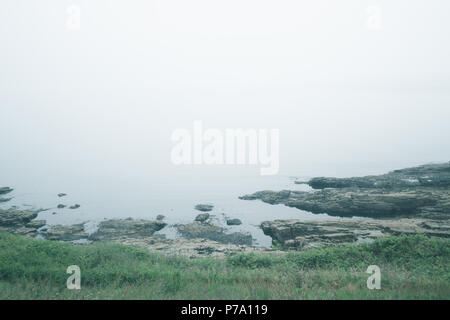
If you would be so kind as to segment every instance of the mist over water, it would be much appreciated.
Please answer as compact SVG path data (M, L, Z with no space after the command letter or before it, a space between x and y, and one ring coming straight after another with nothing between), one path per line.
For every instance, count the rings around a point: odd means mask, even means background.
M280 218L322 217L291 208L238 200L238 196L260 190L300 189L290 177L378 175L390 170L432 162L449 161L450 121L450 27L446 15L450 8L449 1L375 1L383 11L382 30L369 30L366 25L368 1L280 1L276 6L270 1L134 1L130 3L119 1L42 1L36 2L3 0L0 16L0 153L0 185L15 187L13 200L4 206L54 207L61 202L82 204L79 210L49 210L39 215L51 223L72 223L114 217L154 218L163 213L171 223L192 221L197 213L193 208L198 202L215 204L213 214L220 218L222 213L242 219L245 227L264 245L267 240L255 226L264 220ZM277 176L260 177L259 166L215 165L174 165L170 160L172 131L180 128L191 130L195 120L201 120L205 128L280 129L280 169ZM66 8L70 3L79 6L81 14L80 31L66 29ZM56 198L58 192L68 193L66 198Z

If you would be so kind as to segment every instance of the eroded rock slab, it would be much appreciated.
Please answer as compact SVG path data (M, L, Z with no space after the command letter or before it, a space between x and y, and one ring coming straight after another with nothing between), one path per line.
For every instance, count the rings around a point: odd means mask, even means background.
M0 226L5 227L16 227L23 226L28 223L32 220L37 217L37 213L34 211L25 210L9 209L3 210L5 209L0 209Z
M415 219L388 219L384 220L362 219L297 220L292 218L291 220L283 220L267 221L262 223L261 227L264 233L273 239L275 243L279 244L285 249L294 249L299 250L314 247L319 247L368 240L373 240L379 237L404 234L426 234L431 236L450 237L450 221Z
M450 187L450 162L446 163L440 164L431 164L397 170L381 175L376 175L360 177L343 178L323 177L317 177L312 179L307 182L295 182L298 183L305 183L315 189L334 188L347 188L351 187L364 188L398 188L421 187L435 187L439 188L444 187Z
M252 245L252 236L249 234L240 232L236 232L228 234L223 228L209 223L195 221L189 224L179 225L175 226L178 231L184 238L191 239L206 239L219 242L227 244L229 243L239 245Z
M83 239L88 239L89 235L84 229L84 224L77 224L73 225L57 225L53 226L49 229L41 233L46 239L50 240L67 241L71 241Z
M384 175L349 178L312 178L307 184L318 190L310 192L284 190L280 191L259 191L239 198L245 200L253 200L258 199L270 204L283 204L314 213L324 213L334 216L349 217L353 216L379 218L398 217L419 217L439 219L447 219L450 214L450 163L435 165L428 165L394 171Z
M205 204L197 204L195 207L196 210L204 212L208 212L212 210L214 206L213 205Z
M126 237L133 238L148 237L152 235L156 232L164 228L167 224L160 220L155 221L143 220L135 220L130 218L128 219L115 219L103 221L99 224L98 230L89 237L90 240L97 241L112 240L116 238Z

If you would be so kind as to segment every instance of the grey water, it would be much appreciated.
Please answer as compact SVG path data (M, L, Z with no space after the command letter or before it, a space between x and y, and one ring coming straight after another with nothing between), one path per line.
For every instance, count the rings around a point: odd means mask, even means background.
M308 187L293 184L292 177L371 175L431 162L449 161L450 77L450 30L447 16L449 1L400 0L380 3L383 14L381 29L372 31L367 24L373 19L366 11L373 1L349 0L346 5L330 0L301 2L289 0L278 6L269 1L132 1L75 1L81 12L81 24L78 30L67 29L67 2L52 0L29 3L11 0L2 0L5 9L0 11L0 186L14 187L13 199L0 207L16 205L22 208L52 208L38 215L52 224L95 223L106 218L134 218L153 219L159 214L165 215L169 223L191 222L197 213L193 208L197 203L212 203L217 224L223 222L223 216L242 219L243 225L229 229L250 231L260 246L271 242L257 226L261 221L288 218L319 218L326 217L279 205L273 206L256 201L241 201L238 196L260 190L303 189ZM172 131L180 128L190 130L195 120L201 120L206 128L280 129L280 172L274 176L259 177L259 166L174 166L170 160ZM55 209L60 204L81 204L79 209ZM177 236L167 227L167 236ZM68 197L57 198L62 191Z
M169 238L178 236L170 225L178 223L190 223L200 212L194 209L195 204L206 203L215 205L211 213L213 223L226 228L228 232L241 231L250 232L255 240L254 245L269 246L271 239L263 234L259 226L262 221L278 219L303 218L322 218L328 215L316 215L282 205L270 205L257 201L245 201L237 198L242 195L263 189L272 190L309 190L306 185L294 184L294 178L281 176L269 177L260 177L256 175L230 179L216 179L212 176L208 179L196 177L188 182L184 179L174 183L164 182L165 178L159 181L154 178L147 181L139 180L126 181L119 179L113 181L108 177L96 178L91 176L88 180L68 181L62 184L42 183L30 183L19 184L11 182L11 186L15 188L11 195L13 199L1 205L2 209L13 206L25 209L36 209L40 208L49 209L39 213L38 218L46 220L49 225L85 223L87 228L95 228L96 224L104 219L119 218L130 218L154 220L158 214L163 214L169 226L159 232ZM239 226L226 226L226 218L239 218L243 224ZM80 209L70 209L69 205L80 204ZM60 203L68 206L60 210L56 207ZM56 196L60 192L68 193L63 197Z

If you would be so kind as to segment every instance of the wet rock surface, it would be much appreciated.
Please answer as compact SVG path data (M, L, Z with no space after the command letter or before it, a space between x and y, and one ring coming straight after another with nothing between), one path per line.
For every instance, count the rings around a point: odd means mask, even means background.
M450 237L450 221L437 220L437 221L421 219L388 219L384 220L362 219L347 219L310 220L283 220L267 221L262 223L261 227L264 233L272 238L274 242L280 245L285 249L293 249L298 250L340 244L374 240L379 237L404 234L426 234L431 236L446 237Z
M111 240L116 238L125 237L133 238L146 237L153 235L157 231L163 229L167 224L159 220L155 221L143 220L135 220L130 218L128 219L115 219L103 221L99 224L98 230L89 237L90 240L96 241L100 241Z
M258 199L270 204L283 204L314 213L324 213L334 216L349 217L354 216L378 218L397 217L424 217L438 219L447 219L450 212L450 163L436 165L429 165L393 171L385 175L350 178L314 178L305 183L318 190L312 192L292 191L288 190L278 191L260 191L253 194L239 197L244 200L253 200Z

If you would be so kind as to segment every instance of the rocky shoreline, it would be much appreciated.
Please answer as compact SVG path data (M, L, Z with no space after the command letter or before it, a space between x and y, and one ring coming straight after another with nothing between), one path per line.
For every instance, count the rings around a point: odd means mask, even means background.
M441 237L450 237L450 163L435 164L393 171L384 175L348 178L334 178L318 177L305 182L299 181L294 182L308 184L314 191L308 192L287 190L277 191L260 191L239 198L243 200L260 200L269 204L281 204L315 213L325 213L336 218L316 220L278 220L262 222L260 227L264 233L272 238L276 247L286 250L299 250L348 243L357 243L371 241L377 238L393 235L417 233ZM201 212L191 223L170 225L182 236L177 239L167 239L157 232L168 226L161 214L155 220L113 219L101 221L96 231L91 233L87 232L84 224L48 226L45 220L36 220L39 211L23 210L16 208L0 209L0 232L8 232L25 236L80 243L109 241L144 247L152 251L196 257L203 256L221 256L242 252L280 252L273 249L253 246L253 240L250 234L242 232L228 232L227 228L214 224L209 213L215 206L208 204L199 204L194 208ZM14 190L4 186L0 191L0 202L6 202L10 199L4 196ZM238 225L242 222L238 219L226 218L227 226Z
M70 225L58 225L48 226L46 220L36 220L39 211L23 210L13 207L9 209L0 209L0 232L6 232L29 237L58 241L66 241L81 244L96 242L113 242L144 247L152 251L170 254L179 254L192 257L211 256L224 256L228 254L250 251L257 251L272 252L272 249L252 246L253 240L250 234L242 232L227 233L226 228L214 225L209 214L204 212L212 210L212 206L199 205L195 208L203 213L197 216L193 222L186 224L177 224L172 226L182 235L177 239L168 239L163 235L155 233L166 227L167 223L163 221L165 217L161 215L157 216L156 220L128 219L112 219L101 221L95 231L91 233L86 232L85 223ZM231 219L231 224L238 224L238 219ZM4 190L13 191L9 188L0 188L0 192Z
M318 177L305 182L299 180L294 183L309 185L314 191L308 192L286 190L278 191L261 191L240 197L243 200L260 200L269 204L282 204L314 213L323 213L338 217L347 217L344 219L310 220L279 220L262 222L261 227L265 234L271 236L275 243L280 245L285 249L297 249L369 240L382 236L417 233L449 238L450 234L450 163L433 164L393 171L384 175L348 178L336 178ZM348 219L352 217L365 217L371 219Z

